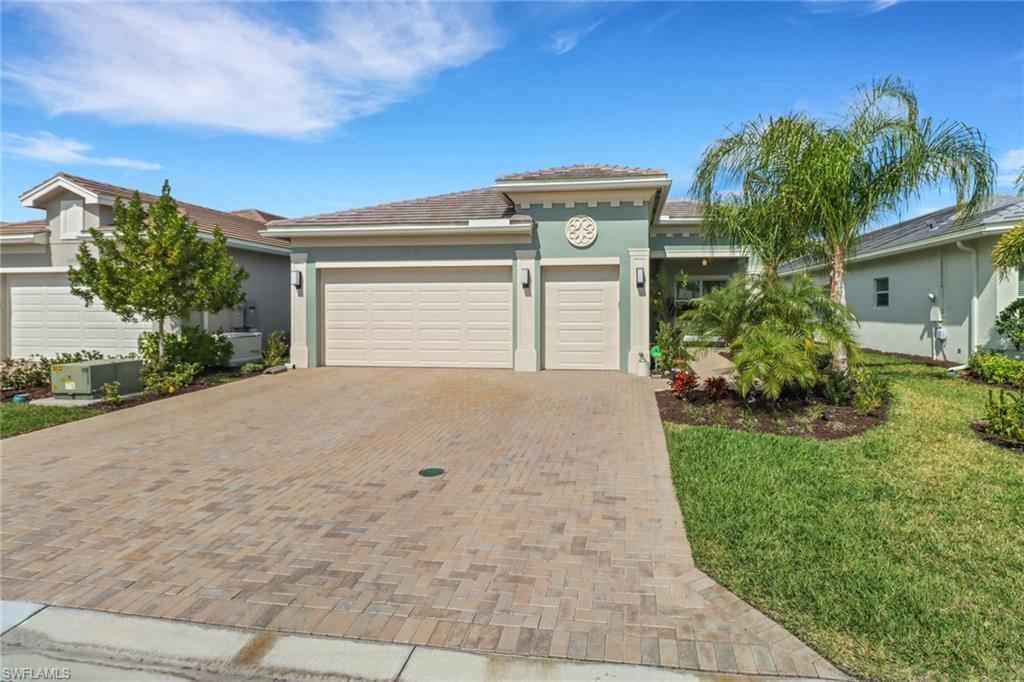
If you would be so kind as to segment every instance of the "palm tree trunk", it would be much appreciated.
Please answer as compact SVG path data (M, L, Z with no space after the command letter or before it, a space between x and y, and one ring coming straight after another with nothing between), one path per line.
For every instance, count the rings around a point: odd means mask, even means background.
M831 260L830 285L830 296L833 301L846 307L845 270L845 254L843 250L837 249L832 253ZM838 344L834 350L831 362L831 369L836 372L845 372L848 368L847 348L842 344Z

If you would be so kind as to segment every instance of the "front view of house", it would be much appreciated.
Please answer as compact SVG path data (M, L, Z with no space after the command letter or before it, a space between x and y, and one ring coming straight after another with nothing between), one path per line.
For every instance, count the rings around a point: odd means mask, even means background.
M669 293L680 301L694 299L748 266L745 253L701 237L697 203L667 200L672 180L663 170L602 165L576 165L501 176L490 187L302 218L269 222L265 236L290 240L292 252L291 357L297 367L332 365L513 368L517 370L560 369L636 371L641 358L647 361L651 334L651 281L664 268L671 283L680 270L688 273L688 283Z

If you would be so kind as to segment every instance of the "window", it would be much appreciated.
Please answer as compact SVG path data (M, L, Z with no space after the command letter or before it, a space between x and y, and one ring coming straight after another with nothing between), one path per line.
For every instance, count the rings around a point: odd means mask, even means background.
M691 278L684 287L681 283L676 286L675 298L677 302L682 302L697 299L726 284L727 279L695 279Z
M60 233L62 239L76 239L82 236L84 225L84 201L81 199L72 199L60 201Z
M875 307L889 307L889 277L874 278Z

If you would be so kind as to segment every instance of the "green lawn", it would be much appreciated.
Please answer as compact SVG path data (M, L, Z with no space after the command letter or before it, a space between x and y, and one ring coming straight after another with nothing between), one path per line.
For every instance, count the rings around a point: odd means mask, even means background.
M980 416L987 397L986 387L947 377L943 370L888 357L870 356L868 362L894 379L897 397L887 424L858 436L829 443L703 427L666 426L673 477L696 562L711 576L782 623L826 657L858 676L886 679L1024 679L1024 456L979 441L967 424Z
M75 407L44 406L29 404L23 404L1 403L0 408L0 439L9 437L97 415L103 411L93 408Z

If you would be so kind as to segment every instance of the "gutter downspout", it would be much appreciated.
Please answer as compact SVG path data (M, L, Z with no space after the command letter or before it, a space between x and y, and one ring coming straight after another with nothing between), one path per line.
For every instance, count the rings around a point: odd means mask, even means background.
M972 281L969 332L969 337L968 358L973 354L977 345L978 290L978 258L977 249L965 246L962 241L957 241L955 244L958 249L971 255L971 277Z

